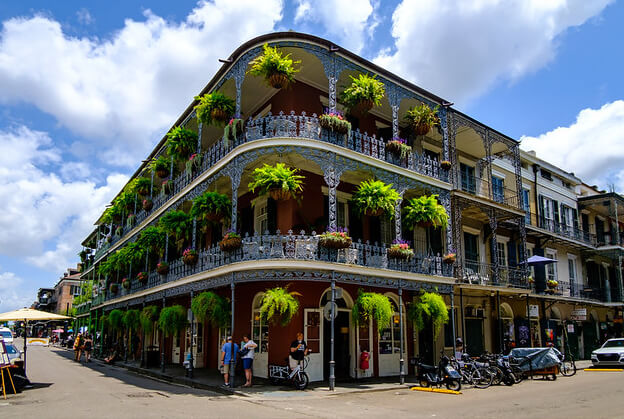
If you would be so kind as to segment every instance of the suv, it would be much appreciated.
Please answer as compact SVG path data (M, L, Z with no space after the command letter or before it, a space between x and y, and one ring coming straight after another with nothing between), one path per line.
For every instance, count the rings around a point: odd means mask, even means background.
M0 327L0 338L4 340L5 343L13 343L13 335L10 329L6 327Z
M609 339L598 349L594 350L591 355L591 360L594 366L624 366L624 339L620 338L618 339Z

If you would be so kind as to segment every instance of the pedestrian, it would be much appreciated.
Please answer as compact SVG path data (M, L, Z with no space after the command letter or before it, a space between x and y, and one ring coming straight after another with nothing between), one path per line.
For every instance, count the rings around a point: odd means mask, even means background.
M303 363L304 358L309 352L307 345L303 338L303 333L298 332L296 336L296 340L291 343L290 347L289 366L293 370L299 365Z
M241 357L243 364L243 368L245 372L246 382L243 387L252 387L252 368L255 350L257 348L257 344L252 340L250 338L248 334L243 334L243 344L241 350Z
M92 338L90 334L86 334L85 338L84 347L85 359L87 363L91 362L90 358L93 347L93 342Z
M74 342L73 347L75 354L74 359L77 363L78 362L80 361L81 353L81 347L83 343L83 338L81 333L78 333Z
M236 360L239 349L239 346L233 342L232 336L228 336L226 342L222 347L221 354L221 363L223 367L224 381L224 387L230 386L229 377L230 379L230 371L233 371L236 363Z

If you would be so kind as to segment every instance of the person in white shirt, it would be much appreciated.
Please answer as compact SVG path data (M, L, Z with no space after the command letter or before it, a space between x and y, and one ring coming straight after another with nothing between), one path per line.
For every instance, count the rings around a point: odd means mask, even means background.
M249 335L245 334L243 337L243 343L241 346L241 351L249 350L246 354L242 355L241 358L243 362L243 367L245 372L246 382L242 387L251 387L252 383L252 368L255 350L257 348L257 344L249 338Z

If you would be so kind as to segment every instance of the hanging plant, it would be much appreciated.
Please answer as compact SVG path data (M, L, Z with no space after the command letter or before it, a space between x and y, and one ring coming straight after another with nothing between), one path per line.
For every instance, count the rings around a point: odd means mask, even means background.
M242 240L240 234L232 230L228 230L223 238L219 243L219 246L222 251L234 251L240 248L242 244Z
M172 210L163 215L160 219L158 226L161 227L164 232L170 235L174 236L179 251L183 248L185 243L189 241L191 237L193 228L193 220L191 215L179 210Z
M357 190L353 196L352 201L356 207L360 214L364 214L370 216L379 216L384 214L389 218L393 218L396 202L399 197L398 192L392 188L392 184L387 184L378 180L368 180L360 183Z
M410 152L412 152L412 148L407 144L406 140L398 137L395 137L387 143L385 148L389 152L403 159L407 158Z
M122 213L123 212L121 208L113 203L111 207L107 208L102 215L100 221L102 225L107 225L113 223L117 223L121 221Z
M433 325L434 337L438 336L442 326L449 322L448 308L441 295L434 292L424 292L419 298L420 301L409 304L407 312L408 319L413 322L416 330L423 330L426 326L426 321L430 319Z
M137 194L141 196L147 196L149 193L152 183L151 179L149 179L144 177L140 177L135 179L134 178L132 191Z
M330 113L324 114L319 117L319 123L322 128L330 130L340 134L344 134L348 133L351 128L351 123L344 118L340 113L336 112L337 113Z
M454 253L449 253L445 255L444 254L442 261L447 264L451 264L455 263L456 259L456 254Z
M163 255L166 242L166 233L161 227L155 226L148 226L142 230L136 242L144 252L148 252L152 254L157 254L162 256Z
M297 292L288 292L288 287L276 287L265 291L260 309L260 315L262 319L275 325L280 324L282 327L288 325L292 319L297 313L299 309L299 302L296 296L301 296L301 294Z
M193 249L189 248L188 248L184 250L182 258L184 264L191 266L193 266L197 264L199 255L197 251Z
M274 167L266 164L262 167L255 169L252 174L252 181L247 185L252 193L258 190L259 196L266 195L268 192L274 200L286 200L297 196L303 191L302 180L305 176L297 175L298 169L292 169L286 166L282 163L277 163Z
M167 336L175 335L182 331L187 325L187 309L180 305L175 305L170 307L166 307L161 310L158 322L159 329Z
M326 248L338 249L349 248L352 243L352 238L348 236L348 232L346 228L339 227L335 230L329 230L320 235L319 236L319 245Z
M294 75L301 70L294 67L302 62L300 61L294 61L290 58L290 54L285 55L275 47L270 47L265 43L263 46L263 54L251 61L251 69L248 71L251 75L264 77L269 86L278 89L287 87L295 81Z
M236 105L234 100L220 92L217 91L212 93L201 96L195 96L195 100L199 100L199 104L195 106L197 117L202 123L209 125L215 125L222 124L225 122L234 114Z
M416 225L423 227L427 227L432 226L436 228L446 228L448 224L448 214L444 206L440 205L437 199L439 195L425 195L415 198L409 199L403 210L403 220L406 226L411 229Z
M392 245L388 248L387 253L388 258L394 259L407 260L414 256L414 252L409 246L409 242L399 239L393 241Z
M117 253L117 262L119 270L123 270L127 268L131 268L136 267L144 261L145 254L145 250L136 242L132 242L121 248Z
M144 210L144 211L149 212L153 207L153 201L151 198L147 198L142 201L142 206Z
M202 156L201 154L193 153L186 162L185 165L185 171L187 175L192 175L196 173L198 173L201 168L202 160Z
M100 318L100 327L104 330L108 330L110 326L109 325L108 315L102 315Z
M167 149L169 156L173 157L175 161L182 162L188 160L189 156L197 149L198 135L193 131L178 126L172 129L167 135Z
M169 264L165 261L161 261L157 264L156 269L159 275L164 275L168 274L169 270Z
M150 334L153 330L154 326L154 322L158 320L159 311L159 307L153 305L149 305L144 307L141 312L139 318L142 330L147 334Z
M410 124L416 135L425 135L434 127L439 126L440 122L439 118L437 115L439 105L432 109L427 105L423 103L423 104L412 108L407 111L404 119Z
M147 272L142 272L144 271L140 272L139 272L136 277L137 281L141 284L144 285L146 284L148 280L148 276Z
M136 331L139 326L139 319L140 315L139 310L133 309L128 309L124 314L122 321L126 329L130 331Z
M149 165L149 169L153 170L160 179L164 179L169 177L170 173L171 161L162 155L157 158L152 160Z
M224 327L228 325L230 321L230 306L227 300L223 297L218 295L210 291L203 292L193 298L191 302L191 309L198 320L211 323L215 327Z
M357 298L355 301L352 310L352 315L353 321L356 325L363 324L367 324L371 318L374 322L377 330L384 328L390 325L394 314L394 310L389 298L385 295L373 292L363 292L359 289Z
M113 309L108 315L108 321L109 327L113 330L119 330L122 328L123 324L124 311L119 309Z
M558 286L558 282L557 280L553 280L551 279L546 281L547 286L552 289L556 288Z
M235 142L237 139L239 134L243 132L243 120L238 118L232 118L229 122L225 127L223 137L224 145L226 148L229 147L229 142L230 140Z
M130 290L131 286L131 280L128 278L123 278L121 284L122 282L122 287L127 290Z
M128 213L126 224L127 227L130 228L134 226L135 225L136 217L133 213L129 214Z
M451 161L445 160L444 160L440 162L440 167L444 170L450 170L452 166L452 165Z
M230 216L232 211L232 204L227 195L216 192L208 191L195 198L190 211L190 215L203 224L210 223L216 223L220 221L224 218Z
M127 213L131 211L134 211L135 205L137 199L135 193L128 190L124 190L113 200L113 204Z
M367 74L360 74L357 79L350 75L352 81L351 85L345 88L341 94L341 100L349 109L351 113L357 116L364 116L372 107L381 105L381 100L385 94L384 84L380 81L376 79L376 76L370 76Z
M109 290L112 295L114 295L118 293L119 288L117 283L111 283L109 287Z

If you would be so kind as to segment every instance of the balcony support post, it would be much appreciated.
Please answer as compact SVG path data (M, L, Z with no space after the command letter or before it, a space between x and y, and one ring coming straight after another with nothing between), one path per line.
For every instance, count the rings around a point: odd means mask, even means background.
M334 311L336 310L335 303L335 284L334 273L332 270L331 291L331 310L330 315L331 319L330 326L330 351L329 374L329 390L334 392L335 388L335 316L338 314Z
M154 172L152 169L151 173L151 177L150 192L150 199L154 198L153 197L153 193L154 179Z
M201 153L201 147L202 133L203 123L200 121L198 121L198 135L197 148L196 150L197 154ZM194 111L193 113L195 115L196 115Z
M328 230L332 231L337 229L337 206L336 191L340 181L342 170L335 167L331 161L330 163L321 165L324 173L324 179L328 187L329 215Z
M194 327L194 314L192 310L190 310L190 326L189 324L190 332L190 344L189 354L188 377L193 380L193 368L194 370L193 361L194 363L193 354L193 349ZM191 304L194 296L194 292L192 289L190 292L190 299Z
M494 198L493 193L493 188L492 181L493 177L492 168L492 142L489 135L489 131L485 134L484 143L486 156L485 163L487 166L486 171L487 169L487 177L486 181L488 190L487 192L487 196L490 200Z
M231 331L230 336L232 336L232 343L230 346L232 352L230 359L235 360L234 348L235 336L234 338L235 322L235 274L233 271L231 274L230 286L231 290ZM230 388L234 390L235 374L235 368L232 367L233 364L231 364L229 381L230 380Z
M395 236L396 240L402 240L402 225L401 210L401 206L403 199L404 193L406 189L405 187L400 187L402 188L397 188L397 192L399 193L399 197L396 201L394 210L395 210L394 214L395 222Z
M528 255L526 249L527 238L526 229L526 217L519 217L518 224L520 235L519 252L519 256L521 259L522 279L524 283L528 280L529 272L528 261L527 263Z
M622 263L623 259L621 253L619 253L617 260L617 265L615 271L616 271L616 275L618 287L619 294L618 295L618 301L616 302L620 302L624 301L623 287L622 268Z
M447 106L442 106L438 112L438 116L440 120L440 129L442 137L442 159L445 161L450 161L449 152L449 140L448 123L447 116L448 118Z
M456 350L457 352L456 341L456 320L455 311L454 288L452 288L450 294L451 316L452 337L453 343L453 356L455 356ZM460 291L461 293L461 288Z
M398 296L399 304L399 324L400 334L399 351L400 383L401 385L405 384L405 365L403 347L404 349L404 330L403 307L403 293L402 282L403 281L399 280Z
M454 225L456 221L453 216L451 209L451 204L450 191L443 190L439 192L439 198L440 204L444 207L446 211L449 216L446 231L446 253L455 253L455 247L453 241L454 239L457 240L457 238L453 237Z
M161 339L160 346L161 358L160 356L161 366L161 372L164 373L165 371L165 356L164 345L165 341L164 337L164 333L162 330L159 332ZM162 308L164 309L166 304L166 301L163 292L162 304Z
M494 284L498 284L499 278L499 269L498 252L497 239L496 232L498 223L496 215L492 210L489 217L489 223L491 230L491 251L492 273L492 281Z
M146 365L146 335L143 327L141 327L141 350L140 367L145 369ZM145 301L143 301L142 305L142 309L146 308L145 307Z

